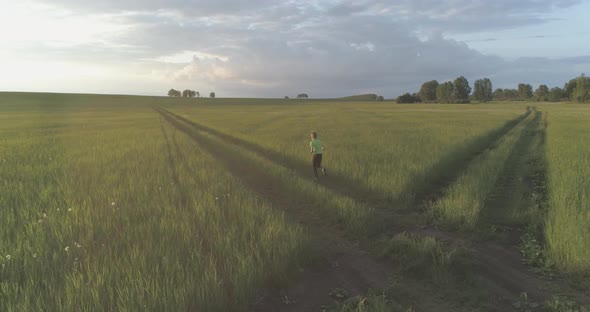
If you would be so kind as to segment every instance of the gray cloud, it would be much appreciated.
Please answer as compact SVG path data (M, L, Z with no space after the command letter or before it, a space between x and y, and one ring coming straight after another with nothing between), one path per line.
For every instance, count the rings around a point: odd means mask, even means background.
M264 0L253 1L125 0L92 1L88 0L53 0L51 4L67 8L74 14L103 14L113 22L130 26L128 31L109 38L108 42L65 48L44 47L50 58L102 62L116 66L129 63L139 72L158 71L173 84L197 88L201 85L216 89L220 95L280 96L306 92L313 96L333 96L370 92L393 96L406 91L415 91L423 81L433 79L448 80L463 74L471 79L487 76L499 80L498 86L513 84L523 81L532 82L537 78L565 79L576 69L588 65L578 60L556 61L541 59L528 59L511 62L470 49L466 44L443 38L444 33L471 32L523 26L547 21L546 12L580 3L575 0L476 1L462 0L449 1L405 0L394 2L377 0L353 1L304 1L294 0L283 2ZM193 52L186 60L172 64L161 59L185 51ZM426 34L426 39L418 39L417 34Z

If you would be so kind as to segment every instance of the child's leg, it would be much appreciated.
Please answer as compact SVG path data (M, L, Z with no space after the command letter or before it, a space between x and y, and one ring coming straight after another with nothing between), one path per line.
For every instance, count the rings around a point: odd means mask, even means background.
M314 171L315 177L318 178L318 174L317 170L318 166L317 161L317 156L318 155L314 154L312 159L312 163Z
M320 154L319 156L318 165L317 167L321 170L323 175L326 176L327 176L327 172L325 168L323 167L322 162L323 155Z

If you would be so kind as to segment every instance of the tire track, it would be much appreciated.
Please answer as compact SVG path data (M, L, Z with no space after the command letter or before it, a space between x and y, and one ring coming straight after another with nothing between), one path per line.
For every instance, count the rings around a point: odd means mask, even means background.
M457 157L456 153L452 153L444 157L447 161L443 161L424 171L426 176L432 172L439 172L443 173L434 177L427 177L432 182L426 187L411 185L399 194L411 194L416 192L414 203L403 209L399 208L402 203L400 199L376 190L369 188L349 177L338 173L331 173L331 178L320 181L321 185L339 195L352 198L359 203L367 204L376 209L379 213L378 219L382 220L385 226L400 223L400 213L415 212L415 207L420 205L425 201L433 200L441 195L444 189L453 183L464 171L472 160L491 147L507 133L528 117L533 110L527 106L527 111L523 114L481 137L474 139L466 149L475 151L466 157ZM157 106L158 111L164 113L193 128L250 151L275 163L291 170L300 177L308 180L312 179L310 164L287 156L239 138L226 134L183 117ZM377 229L374 234L381 234L381 229ZM424 181L424 178L418 178L419 181ZM448 168L456 168L449 172Z
M492 243L484 243L476 245L470 240L459 235L428 227L422 228L412 227L404 231L424 237L430 236L449 245L466 250L471 257L470 265L473 272L490 294L490 301L502 302L497 311L505 311L519 296L521 292L526 292L532 300L544 300L555 292L555 284L543 280L522 263L520 255L517 251ZM283 191L277 188L271 175L256 169L259 165L244 163L244 159L235 160L221 155L227 155L227 151L217 143L203 135L197 134L193 130L202 131L220 139L229 144L233 144L259 154L274 162L276 156L260 147L225 134L220 134L215 130L204 130L201 126L160 108L156 108L158 112L176 128L201 143L211 154L220 156L219 160L237 177L243 181L245 185L267 181L257 187L257 193L272 199L273 204L291 210L296 210L288 200L279 201L275 199L282 196ZM331 285L348 285L341 288L353 285L366 285L357 289L352 293L362 293L370 288L385 288L370 282L370 278L362 277L365 272L359 272L358 262L347 260L341 272L336 273L324 262L320 269L310 269L308 274L304 274L304 282L288 289L296 294L300 290L301 296L306 297L310 294L305 291L305 287L312 287L323 284L317 280L327 279ZM464 167L468 167L469 162L490 148L507 133L536 111L529 107L526 113L511 121L491 136L495 139L471 155ZM262 303L252 308L257 311L266 311L287 308L284 304L262 299ZM349 249L334 259L342 259L363 253L362 251ZM331 233L331 240L342 241L343 233ZM293 170L293 164L283 160L275 162ZM362 255L362 262L375 262L367 255ZM445 185L452 185L453 179L447 179ZM296 306L291 311L301 310L301 306ZM383 271L393 272L384 265ZM338 276L326 277L317 277L334 274ZM280 294L290 298L288 292ZM439 185L441 194L444 187Z
M184 209L188 208L190 201L190 197L183 186L181 184L178 173L177 164L173 155L169 137L165 129L163 121L160 115L160 126L162 134L166 144L166 152L169 169L171 173L173 182L176 186L179 196L177 203L180 209ZM197 227L197 236L199 240L200 246L206 254L215 259L219 259L219 256L214 253L212 249L207 235L203 231L201 227ZM173 134L172 139L177 156L182 155ZM222 272L221 268L218 266L218 271ZM221 263L220 261L215 261L216 264Z
M493 190L488 197L480 218L479 223L483 225L487 223L510 226L521 226L525 224L518 224L518 209L529 208L527 207L514 207L514 204L523 204L517 197L523 195L528 195L529 199L537 186L532 184L545 184L541 181L527 180L523 179L537 175L530 170L543 170L537 174L545 179L545 168L543 163L542 168L527 168L527 164L542 157L545 128L543 128L543 113L535 110L534 112L535 116L515 144L507 160L500 176ZM536 145L535 149L531 151L532 145ZM542 191L540 195L544 196L546 192ZM547 200L542 198L538 200Z
M329 294L332 289L346 289L352 296L364 294L370 289L383 289L388 287L395 272L393 268L375 260L366 252L358 248L356 242L345 239L345 233L308 214L303 213L296 200L307 195L290 192L277 177L260 168L260 164L254 160L238 155L222 143L211 138L188 125L181 122L163 110L155 108L158 113L175 128L197 142L202 149L211 155L245 186L259 196L268 200L272 205L290 214L294 219L307 224L312 235L315 239L310 242L313 253L321 256L312 261L299 276L296 282L284 289L275 289L261 294L256 302L250 309L254 311L308 311L319 310L322 305L330 304L334 301Z
M525 121L529 115L533 113L535 109L529 106L524 114L514 119L507 122L504 126L489 133L482 138L477 139L466 149L474 151L462 157L453 157L453 155L449 155L451 160L447 162L442 161L427 171L441 172L443 173L431 179L431 183L416 194L414 206L415 205L423 209L441 199L444 195L444 191L457 181L462 174L466 171L472 161L488 150L493 149L502 138L521 123ZM458 168L455 170L445 170L445 168Z
M266 158L270 161L290 169L300 177L310 180L313 178L311 167L311 160L310 163L295 159L280 153L263 147L259 145L224 133L212 128L203 125L176 114L160 107L158 107L159 112L164 112L195 129L214 136L224 141L246 149L257 154L262 157ZM321 185L340 195L357 198L361 202L370 202L375 206L382 206L393 201L393 199L382 193L367 187L348 176L341 175L336 172L329 174L333 178L321 180Z
M519 237L509 239L509 244L477 240L464 234L446 231L432 227L411 228L407 232L421 236L430 236L451 246L462 248L470 254L469 264L477 275L480 282L489 290L491 294L502 300L508 306L518 300L519 294L526 293L530 301L541 304L555 295L573 296L580 302L589 302L590 298L569 286L566 281L558 278L554 279L549 279L533 271L532 267L524 263L523 258L518 247ZM546 115L532 107L529 112L535 114L513 146L494 191L501 193L497 197L487 202L479 222L480 226L489 221L484 214L508 213L505 209L499 206L504 198L506 191L514 188L514 183L527 183L517 179L515 172L522 163L523 158L535 157L528 154L530 148L537 143L540 149L544 144L546 132ZM526 186L532 191L538 191L540 184L544 185L544 181L533 181ZM528 172L529 175L537 175L538 172ZM526 310L534 311L537 309L530 307ZM540 175L544 180L545 176L541 171ZM543 309L540 305L537 310Z

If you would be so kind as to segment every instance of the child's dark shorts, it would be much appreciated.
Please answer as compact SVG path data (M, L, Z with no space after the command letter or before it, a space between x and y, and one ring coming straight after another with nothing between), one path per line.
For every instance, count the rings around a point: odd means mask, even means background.
M319 168L321 167L322 159L322 154L314 154L312 160L314 168Z

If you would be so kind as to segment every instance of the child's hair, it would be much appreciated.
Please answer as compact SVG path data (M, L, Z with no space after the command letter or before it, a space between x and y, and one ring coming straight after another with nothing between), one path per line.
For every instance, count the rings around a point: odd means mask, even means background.
M311 134L314 139L317 139L318 135L317 132L313 131L312 130Z

